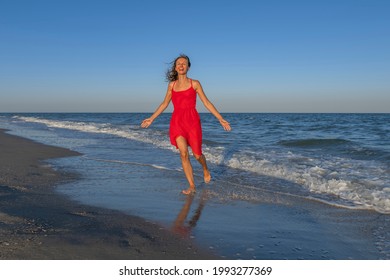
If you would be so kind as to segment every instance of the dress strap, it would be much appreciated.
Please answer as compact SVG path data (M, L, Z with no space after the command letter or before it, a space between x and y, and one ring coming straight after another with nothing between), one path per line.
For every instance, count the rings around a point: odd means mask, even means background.
M173 84L172 89L174 92L174 87L177 81L176 79Z

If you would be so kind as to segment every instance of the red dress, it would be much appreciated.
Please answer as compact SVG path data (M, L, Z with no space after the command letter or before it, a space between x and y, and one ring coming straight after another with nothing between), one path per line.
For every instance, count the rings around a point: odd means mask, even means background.
M202 155L202 131L201 126L200 117L196 109L196 98L197 94L192 85L192 79L191 82L191 86L189 89L182 91L175 91L174 88L175 83L172 88L172 101L174 109L170 123L170 129L169 131L171 144L178 148L176 141L176 139L180 136L184 137L191 148L194 154L198 155Z

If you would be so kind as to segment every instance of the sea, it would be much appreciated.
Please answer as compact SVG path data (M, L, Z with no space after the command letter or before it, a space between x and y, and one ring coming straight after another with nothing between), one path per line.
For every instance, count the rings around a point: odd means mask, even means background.
M210 113L201 113L203 136L203 152L207 160L213 179L210 185L204 184L199 164L192 159L199 198L205 190L209 201L216 204L254 204L264 202L264 192L269 196L280 194L310 201L316 201L340 208L371 210L386 215L390 214L390 114L256 113L223 113L224 118L230 122L232 130L228 133ZM168 133L171 113L161 114L147 130L140 127L142 120L149 117L151 113L0 113L0 128L10 129L10 133L28 138L42 143L64 147L80 152L83 156L52 160L51 164L59 170L79 173L80 180L57 186L57 191L82 203L119 210L166 224L177 224L185 198L179 192L188 187L182 169L178 150L170 144ZM192 222L192 227L198 222L195 218ZM199 203L198 212L204 205Z

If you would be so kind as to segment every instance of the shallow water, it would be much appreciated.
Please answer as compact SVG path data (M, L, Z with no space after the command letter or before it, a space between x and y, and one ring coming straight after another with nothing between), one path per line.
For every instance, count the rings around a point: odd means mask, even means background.
M328 203L344 207L371 209L383 213L390 213L390 114L224 114L231 123L234 131L225 133L211 114L201 114L204 133L204 153L213 168L215 177L226 180L225 173L231 174L228 181L253 188L264 188L264 183L258 181L263 175L273 179L285 180L285 185L272 186L270 190L284 192L309 198L316 198ZM127 166L132 163L149 165L172 170L180 170L181 166L167 136L170 114L164 114L148 129L140 129L139 122L149 114L3 114L1 119L15 130L30 130L24 133L28 136L38 137L41 142L52 142L84 153L89 159L108 160L118 169L120 164Z

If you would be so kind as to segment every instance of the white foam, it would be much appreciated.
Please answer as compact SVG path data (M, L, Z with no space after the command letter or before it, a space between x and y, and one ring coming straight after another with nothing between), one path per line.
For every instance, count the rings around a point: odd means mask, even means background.
M110 124L92 123L65 121L51 120L33 117L14 116L14 118L25 122L40 123L52 128L58 128L74 130L83 132L104 134L117 136L123 138L134 140L141 142L152 144L158 147L176 152L178 152L176 148L172 145L165 135L162 136L149 129L140 129L135 126L128 126L114 127ZM207 158L211 163L220 164L223 159L223 155L224 147L215 147L211 148L204 144L203 152Z
M377 168L379 167L362 166L363 162L339 158L331 160L303 159L290 153L288 157L281 155L266 159L265 158L270 155L262 155L264 158L256 158L256 155L251 152L241 152L233 155L226 163L229 167L254 172L258 174L270 176L291 181L303 186L312 193L332 195L338 197L342 200L353 202L357 208L363 208L372 209L382 213L390 213L390 188L385 186L389 184L385 171ZM372 178L372 174L377 174L379 178ZM362 170L367 170L364 175ZM297 164L298 158L301 162Z
M158 139L147 130L138 130L133 127L129 126L115 127L110 124L98 123L90 123L69 121L65 121L51 120L39 118L31 117L21 117L17 116L16 119L28 122L44 124L48 127L55 128L59 128L73 130L90 133L94 133L112 135L124 138L143 142L153 144L162 148L168 149L172 149L170 143L164 140Z

